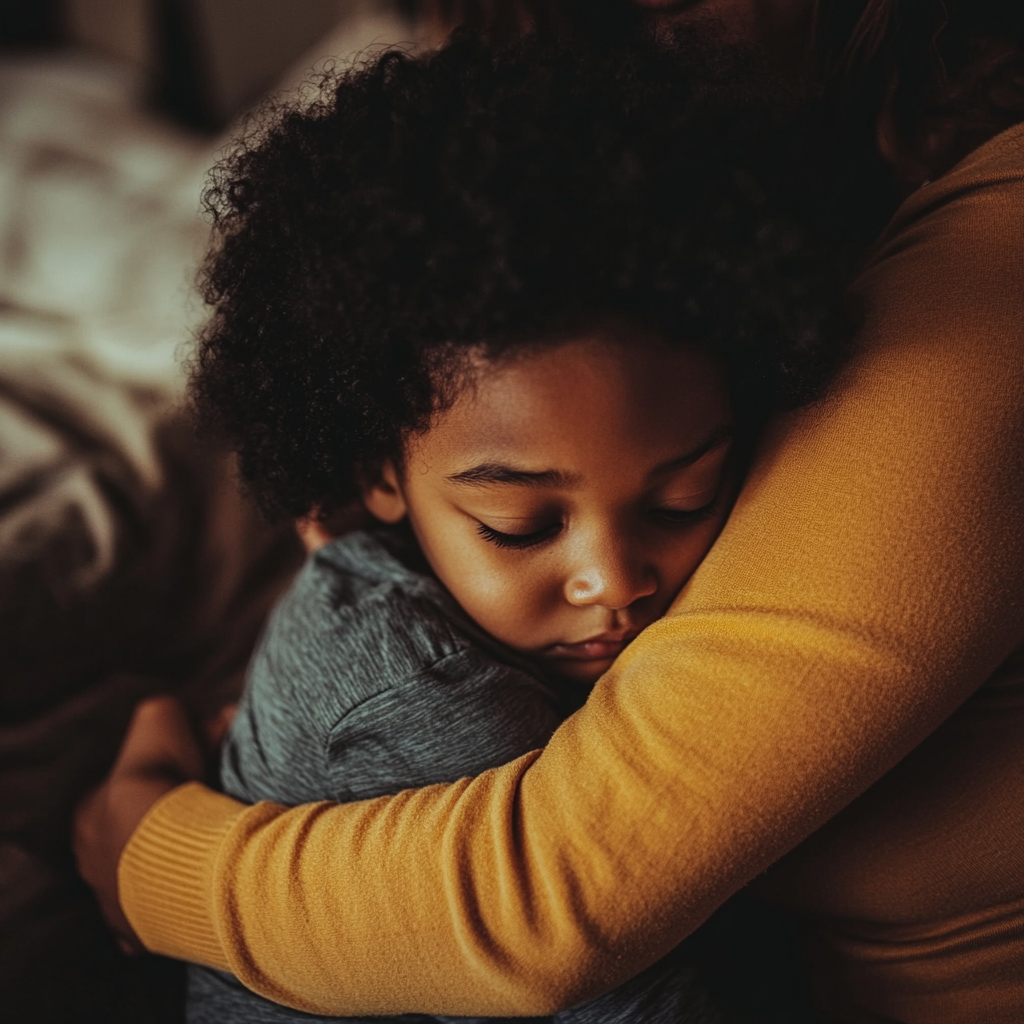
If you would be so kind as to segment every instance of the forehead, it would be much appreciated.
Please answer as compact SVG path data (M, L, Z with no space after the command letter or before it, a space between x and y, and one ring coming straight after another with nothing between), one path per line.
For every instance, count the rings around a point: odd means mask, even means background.
M655 463L674 458L705 440L712 430L730 421L729 401L722 375L709 359L690 347L672 348L655 340L623 334L581 337L544 348L522 351L493 363L478 362L470 380L450 409L437 418L428 432L411 439L406 456L421 463L423 471L460 472L481 461L501 461L531 470L555 469L584 474L595 464Z

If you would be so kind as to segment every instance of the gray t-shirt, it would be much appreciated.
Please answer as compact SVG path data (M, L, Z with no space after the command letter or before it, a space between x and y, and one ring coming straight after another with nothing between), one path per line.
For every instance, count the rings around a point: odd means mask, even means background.
M248 685L222 754L222 782L225 792L243 801L271 800L292 805L319 800L355 801L478 774L544 745L566 715L580 707L587 693L579 684L544 681L537 669L479 629L428 571L414 543L399 529L350 533L314 554L275 610L250 665ZM712 1007L694 971L677 950L624 986L583 1006L555 1015L559 1024L718 1022L724 1017ZM273 1024L321 1019L274 1004L249 991L230 975L199 967L190 968L188 1014L189 1024ZM455 1020L407 1014L401 1021Z

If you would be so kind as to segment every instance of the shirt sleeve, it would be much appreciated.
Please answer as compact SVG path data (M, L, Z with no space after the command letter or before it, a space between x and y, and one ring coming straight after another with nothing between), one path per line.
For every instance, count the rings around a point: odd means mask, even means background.
M770 433L723 535L668 615L636 639L544 749L472 778L346 806L242 807L193 785L171 793L155 806L126 849L121 864L122 903L150 949L225 966L262 994L301 1008L342 1015L424 1012L470 1015L547 1014L595 998L662 957L724 900L858 795L926 736L993 672L1024 634L1024 326L1019 309L1024 287L1023 129L1013 129L906 203L857 288L865 317L859 350L826 400L783 419Z

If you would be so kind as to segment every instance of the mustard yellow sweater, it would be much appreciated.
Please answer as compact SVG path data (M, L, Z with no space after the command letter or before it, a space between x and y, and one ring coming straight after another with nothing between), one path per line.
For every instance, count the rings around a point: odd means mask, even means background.
M1024 669L1007 660L1024 637L1024 126L1016 126L904 202L855 289L866 313L860 348L829 399L788 418L771 432L724 534L667 617L637 639L545 749L474 779L347 806L245 807L194 784L177 789L152 809L121 858L120 879L124 910L150 949L226 968L270 998L324 1014L543 1014L592 996L642 969L695 928L726 898L851 805L759 882L773 899L815 915L821 927L819 983L841 1020L1024 1021ZM871 785L933 732L933 737L877 785Z

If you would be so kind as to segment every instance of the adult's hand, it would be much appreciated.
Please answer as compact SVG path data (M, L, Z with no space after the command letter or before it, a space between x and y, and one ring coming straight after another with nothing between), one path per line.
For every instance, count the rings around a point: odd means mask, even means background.
M125 953L141 953L143 948L121 909L118 893L118 864L125 846L142 819L158 800L183 782L202 779L205 773L202 748L182 705L172 697L163 696L144 701L136 709L114 766L105 781L81 801L74 816L73 845L79 872L94 891L106 920L118 937Z

